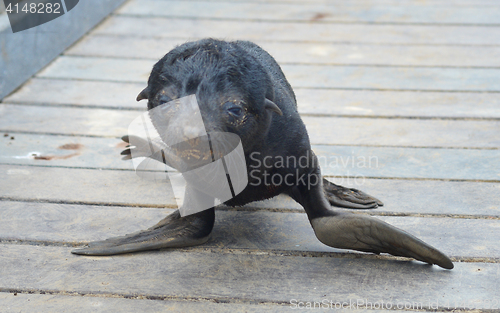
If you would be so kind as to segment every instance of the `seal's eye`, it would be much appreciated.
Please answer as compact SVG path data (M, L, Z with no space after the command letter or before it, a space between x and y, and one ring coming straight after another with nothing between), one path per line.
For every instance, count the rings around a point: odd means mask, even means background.
M229 102L224 105L225 106L225 110L232 116L236 118L238 118L242 116L244 112L243 108L235 103Z
M239 107L233 107L228 109L229 113L230 113L235 116L240 116L242 114L243 110Z

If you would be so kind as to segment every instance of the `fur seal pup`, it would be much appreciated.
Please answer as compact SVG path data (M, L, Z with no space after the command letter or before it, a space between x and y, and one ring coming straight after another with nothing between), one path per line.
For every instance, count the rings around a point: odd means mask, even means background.
M148 111L174 99L196 94L207 132L228 132L236 134L241 138L248 172L248 185L235 197L224 203L230 206L239 206L285 193L303 206L316 235L321 242L334 248L351 249L379 254L384 253L412 258L448 269L454 268L451 260L438 250L413 236L384 222L371 217L332 210L332 206L357 209L371 209L384 204L361 191L336 185L322 178L317 159L312 151L306 129L298 113L295 95L279 66L272 56L255 44L245 41L228 42L210 39L183 44L173 49L154 65L146 88L137 96L137 101L148 99ZM73 250L73 254L90 255L109 255L156 249L199 245L207 241L214 225L215 211L213 207L197 213L181 217L178 209L149 229L133 234L90 243L85 247ZM197 199L210 197L188 184L183 205L189 207ZM272 161L289 156L306 159L308 161L279 167ZM274 175L291 178L279 184L266 183L265 178ZM122 152L125 158L131 158L134 151L141 150L137 145ZM176 126L176 130L182 133L184 128ZM182 125L184 121L176 120L176 125ZM123 140L129 142L130 138L124 135ZM167 160L158 158L168 165Z

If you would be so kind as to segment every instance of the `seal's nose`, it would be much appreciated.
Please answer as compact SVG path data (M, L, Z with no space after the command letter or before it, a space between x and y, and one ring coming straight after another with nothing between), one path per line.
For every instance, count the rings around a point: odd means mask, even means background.
M199 137L200 137L206 134L205 128L203 127L191 125L186 125L182 128L182 132L184 139L189 140L189 139L193 139Z

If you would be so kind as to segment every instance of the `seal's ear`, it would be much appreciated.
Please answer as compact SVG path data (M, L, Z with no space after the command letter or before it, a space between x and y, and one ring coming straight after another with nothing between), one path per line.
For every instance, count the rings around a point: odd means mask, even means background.
M138 95L136 99L136 101L140 101L144 99L149 99L149 87L147 87L141 91Z
M266 98L265 101L265 109L270 110L276 113L281 116L283 115L282 111L280 109L275 103L270 100Z

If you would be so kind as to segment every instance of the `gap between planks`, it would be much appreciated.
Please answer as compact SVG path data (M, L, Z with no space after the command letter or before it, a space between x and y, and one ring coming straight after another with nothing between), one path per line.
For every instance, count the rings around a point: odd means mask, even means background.
M442 120L465 121L500 121L500 117L464 117L442 116L415 116L393 115L361 115L345 114L323 113L300 113L300 116L309 117L316 117L349 118L383 119L418 120ZM91 105L68 103L35 102L33 102L22 100L11 100L5 101L5 98L4 101L0 101L0 103L7 104L13 104L23 106L57 107L64 108L98 109L103 109L108 110L145 112L147 108L141 107L133 107L96 105ZM30 133L34 134L37 132L31 132L15 131L21 133ZM0 132L9 132L9 130L4 130L0 129ZM53 135L59 135L59 133L46 133ZM94 137L107 137L105 136L91 136ZM432 148L439 148L437 147L429 147Z
M73 205L109 207L138 208L176 209L176 205L167 203L162 204L129 203L90 201L84 201L61 199L27 198L4 196L0 196L0 201L9 201L25 203L40 203ZM345 208L341 208L333 207L336 209L356 214L371 216L404 217L442 218L465 219L473 219L500 220L500 215L498 216L483 214L475 214L441 213L394 212L373 210L363 211ZM263 212L286 213L305 214L305 211L297 208L290 208L267 206L256 206L251 203L244 206L238 207L230 207L223 205L215 207L216 211L243 212Z
M384 254L379 255L370 253L365 253L356 251L352 252L330 252L290 250L268 249L228 248L205 247L202 245L192 247L178 248L152 249L147 251L172 251L189 253L190 252L211 254L215 253L219 254L234 255L244 255L284 257L324 258L345 259L360 259L375 260L398 261L412 261L421 263L415 259ZM87 241L70 242L66 241L32 240L28 240L0 238L0 244L4 245L8 245L48 247L63 247L72 248L79 247L90 242ZM481 263L500 264L500 258L492 257L471 257L449 256L453 263Z
M180 20L186 20L224 22L241 22L258 23L281 24L286 23L301 24L336 25L362 25L401 26L419 26L442 27L487 27L496 28L500 26L500 23L470 23L466 24L456 23L431 23L421 22L423 23L415 22L374 22L352 21L313 21L296 19L278 20L251 18L207 17L174 16L166 16L158 14L152 14L145 16L146 15L127 13L116 13L112 16L143 19L150 18L158 18ZM494 47L499 45L490 45Z
M0 287L0 292L5 293L11 293L15 295L19 294L42 295L53 295L74 296L100 298L117 298L141 300L158 300L165 301L169 300L201 302L210 302L220 304L220 303L229 304L241 304L264 305L278 305L289 304L289 302L283 301L277 301L261 300L250 298L227 297L222 298L216 297L200 297L178 296L163 296L132 293L115 293L99 291L84 292L74 291L69 291L50 289L18 288Z
M0 293L0 300L6 309L15 309L20 312L29 311L35 306L39 312L68 312L78 308L80 312L110 311L126 313L147 312L170 312L174 313L197 312L213 312L228 313L243 312L247 313L274 312L289 312L289 306L277 305L270 303L261 304L254 301L247 303L238 302L238 299L232 299L232 302L222 299L213 297L208 300L197 298L175 297L169 298L143 295L145 296L110 293L103 294L70 292L59 290L23 289L15 289L1 288Z

